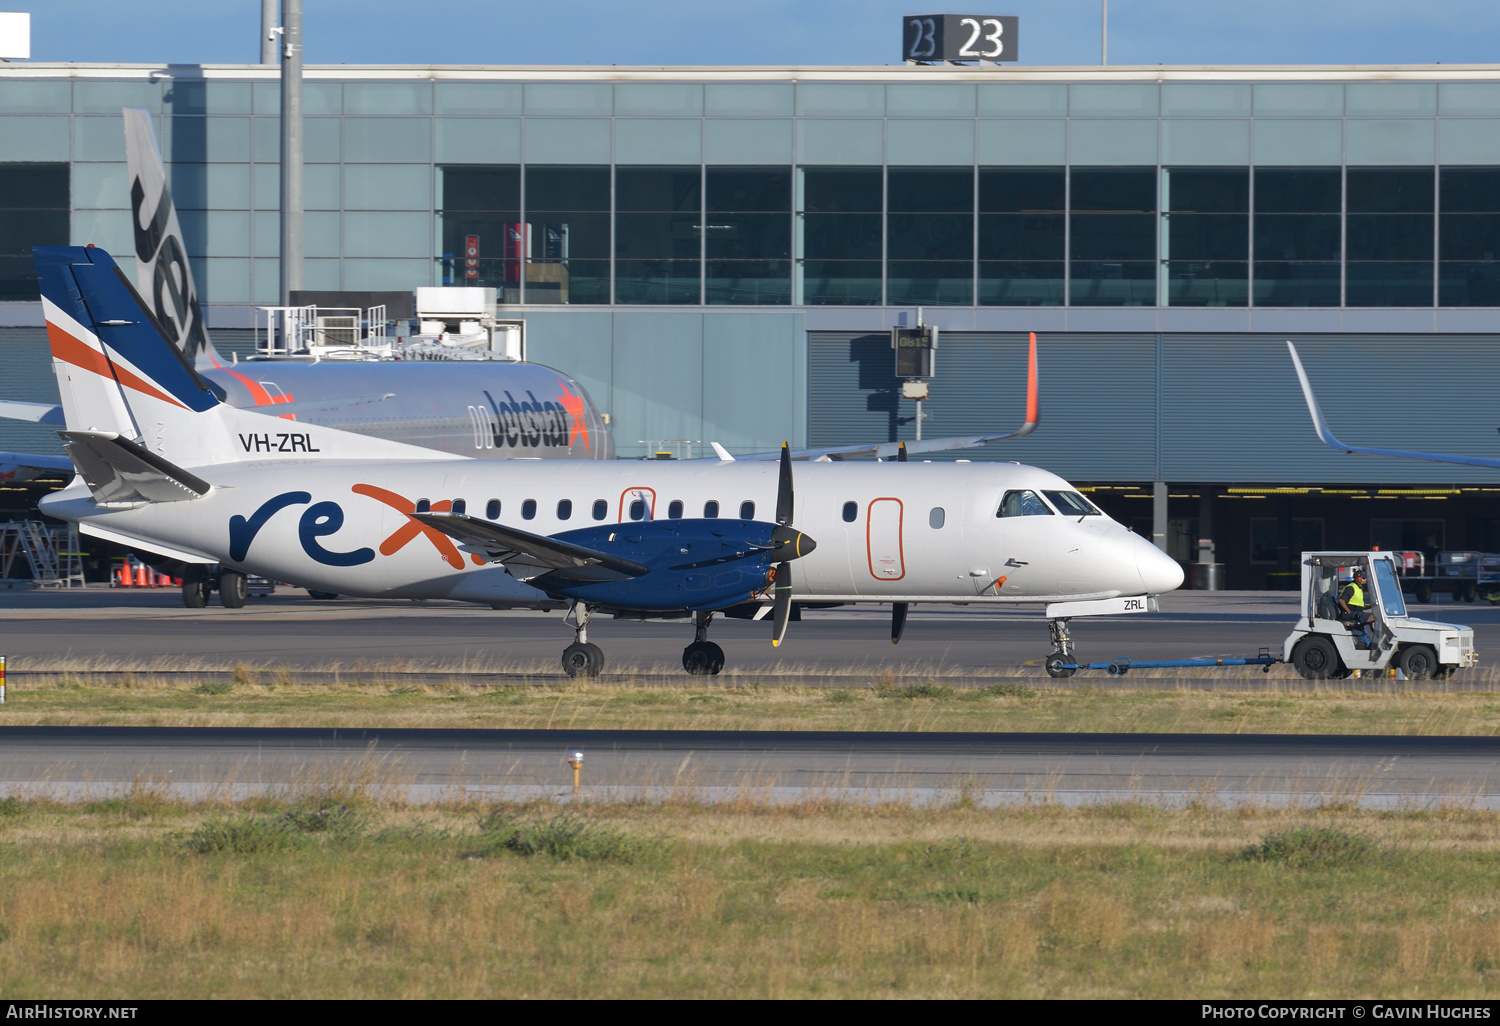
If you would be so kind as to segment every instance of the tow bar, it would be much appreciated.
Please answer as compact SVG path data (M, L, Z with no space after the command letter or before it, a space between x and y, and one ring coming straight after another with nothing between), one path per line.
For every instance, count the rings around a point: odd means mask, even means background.
M1268 648L1262 648L1255 657L1237 658L1149 661L1118 660L1113 662L1062 664L1060 668L1075 671L1080 669L1105 670L1112 676L1124 676L1133 669L1179 668L1236 666L1260 666L1265 673L1269 673L1271 666L1284 662L1281 658L1271 655Z

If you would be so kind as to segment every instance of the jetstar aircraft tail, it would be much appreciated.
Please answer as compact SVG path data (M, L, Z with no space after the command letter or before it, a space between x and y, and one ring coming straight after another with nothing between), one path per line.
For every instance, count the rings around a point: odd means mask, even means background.
M173 483L168 487L134 489L141 499L154 501L188 492L201 494L202 479L181 470L236 462L347 459L418 460L453 458L450 454L314 425L298 424L225 405L170 340L168 332L106 251L93 247L36 247L34 251L49 339L67 430L61 433L79 470L93 487L102 461L125 478L158 475ZM119 488L94 487L99 501L128 501Z
M207 333L175 206L167 183L164 166L147 111L139 108L123 108L125 135L135 245L137 290L147 299L164 333L199 370L222 365Z

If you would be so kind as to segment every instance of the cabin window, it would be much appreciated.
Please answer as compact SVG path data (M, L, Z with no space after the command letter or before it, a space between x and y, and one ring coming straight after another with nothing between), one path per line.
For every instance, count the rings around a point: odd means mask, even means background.
M704 518L709 519L714 519L719 517L720 506L718 501L714 500L709 500L705 502L703 513Z
M858 504L853 501L848 501L843 504L842 511L842 518L844 522L852 523L856 521L858 516Z
M451 511L456 514L466 514L466 500L461 498L453 500L451 507Z
M644 499L640 498L635 498L631 503L629 507L629 516L632 521L640 521L644 519L646 514L646 503Z
M740 510L740 519L745 520L753 520L755 515L755 502L747 500L741 503Z
M1052 515L1052 511L1033 490L1013 490L1005 493L996 515L998 517L1034 516L1039 515Z
M1070 491L1058 491L1048 490L1043 493L1062 515L1081 516L1094 516L1103 515L1097 508L1079 493Z
M415 511L420 513L429 512L430 510L430 500L426 498L421 498L416 501Z
M496 520L500 517L501 511L501 502L497 499L490 499L486 506L486 518L490 520Z
M523 519L527 520L531 520L536 517L537 507L537 503L535 499L527 499L523 501L521 510Z
M930 510L929 517L929 524L932 529L940 529L944 526L945 520L945 510L941 507L934 507Z
M684 510L684 503L680 500L674 500L669 504L668 511L668 517L671 519L678 519L682 518Z
M558 501L556 511L558 520L565 521L571 518L573 505L571 499L563 499Z
M592 509L592 516L595 521L602 521L607 517L608 511L608 502L604 499L598 499L594 501Z

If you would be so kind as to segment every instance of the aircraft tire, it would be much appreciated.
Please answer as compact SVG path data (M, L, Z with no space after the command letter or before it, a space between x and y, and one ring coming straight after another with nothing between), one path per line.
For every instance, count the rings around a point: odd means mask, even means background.
M1059 653L1053 653L1047 657L1044 665L1050 677L1057 678L1067 678L1073 676L1076 671L1076 666L1064 665L1071 661Z
M226 608L238 609L244 606L248 597L248 582L247 575L242 572L223 568L220 572L219 589L222 605Z
M308 596L315 600L324 600L322 601L334 600L340 597L338 593L333 593L311 589L307 589Z
M207 604L211 589L205 573L200 567L190 567L184 574L182 589L183 605L188 608L204 608Z
M562 666L570 677L596 677L603 668L603 650L591 643L584 644L574 643L565 649L562 658Z
M1304 679L1316 680L1327 679L1341 679L1345 672L1333 643L1323 636L1313 635L1305 638L1296 645L1292 653L1292 665Z
M1417 587L1415 593L1416 601L1420 604L1427 604L1431 602L1432 593L1430 585L1423 584Z
M725 658L722 648L715 643L704 641L691 643L684 649L682 661L684 669L691 675L718 675L725 665Z

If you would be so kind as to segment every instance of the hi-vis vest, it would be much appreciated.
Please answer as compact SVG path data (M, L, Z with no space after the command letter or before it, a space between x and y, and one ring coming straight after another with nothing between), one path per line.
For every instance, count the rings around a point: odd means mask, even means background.
M1346 586L1349 590L1348 596L1345 600L1347 605L1352 609L1363 609L1366 605L1364 591L1357 582L1352 581Z

